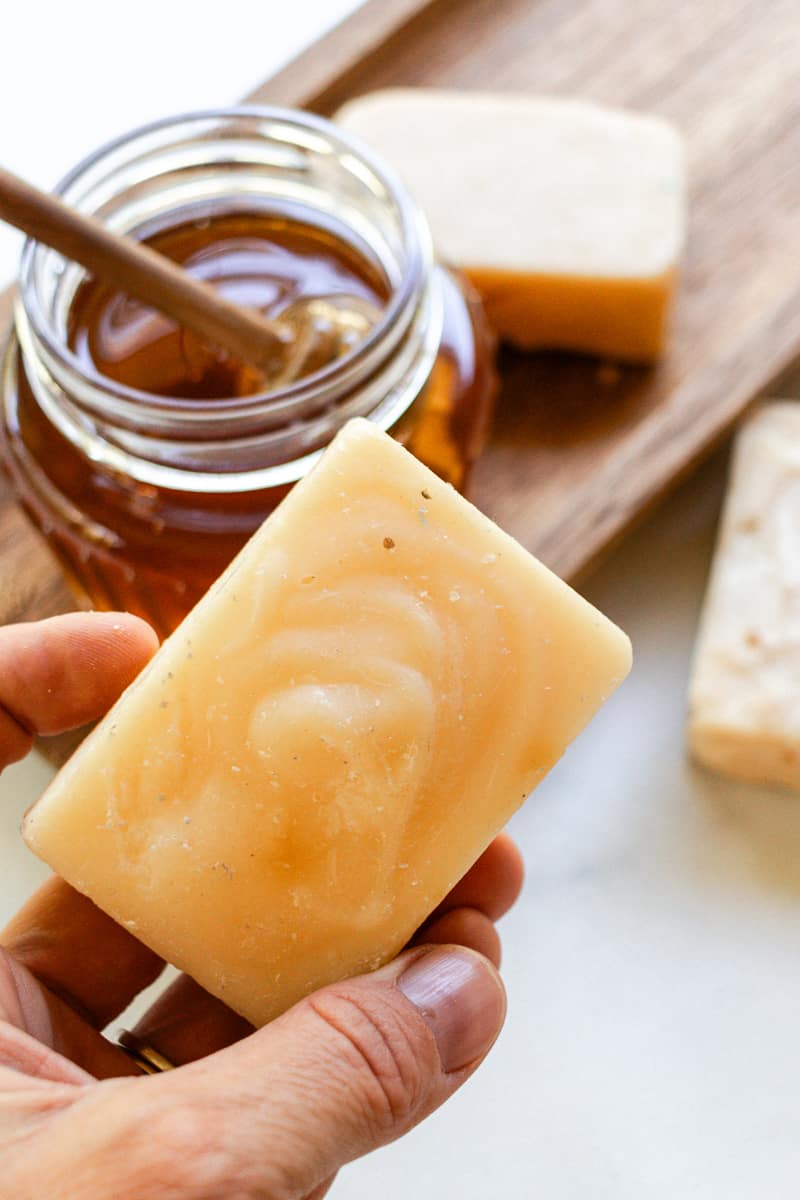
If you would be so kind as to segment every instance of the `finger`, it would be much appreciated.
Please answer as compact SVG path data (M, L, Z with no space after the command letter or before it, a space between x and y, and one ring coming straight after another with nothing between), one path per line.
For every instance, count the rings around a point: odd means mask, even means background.
M494 922L504 915L513 904L519 895L524 879L524 867L521 855L514 842L508 834L500 833L473 866L436 909L433 916L441 915L453 909L466 906L480 910Z
M176 1066L188 1063L224 1048L253 1032L253 1028L248 1022L203 989L188 976L180 976L163 993L135 1027L135 1034L150 1044Z
M446 901L412 939L412 945L453 943L471 948L499 967L501 960L500 939L485 910L501 915L514 901L521 885L522 860L513 841L504 833L496 839ZM222 1049L247 1035L253 1029L248 1023L186 976L182 976L170 986L138 1024L134 1032L152 1045L172 1063L182 1065ZM460 896L471 897L477 906L471 908L466 901L458 908L449 906Z
M68 1083L85 1081L87 1076L72 1063L51 1051L48 1038L38 1038L33 1031L36 1026L49 1026L47 1007L41 989L34 979L0 950L0 1066L33 1077Z
M101 717L157 649L157 636L143 620L126 614L74 613L37 622L0 627L0 706L5 718L0 724L0 765L19 757L34 733L53 735Z
M8 732L10 722L24 732L25 746L29 745L32 732L53 733L101 716L154 653L158 641L146 622L125 614L76 613L40 622L0 628L0 764L20 755L23 744L19 739L12 745ZM157 976L164 963L86 899L60 880L52 879L35 893L0 936L0 942L49 989L100 1029L128 1005L131 999Z
M165 991L143 1017L134 1030L135 1034L150 1044L175 1065L183 1065L229 1046L252 1032L252 1026L187 976L180 976ZM485 914L475 909L463 907L449 912L425 924L412 940L412 945L439 944L459 944L480 953L498 968L501 960L500 939L492 923Z
M161 960L88 901L58 880L51 880L7 928L2 940L20 962L24 963L49 989L83 1014L89 1023L101 1029L123 1010L133 997L151 983L163 967ZM522 876L521 857L510 837L501 834L413 939L414 945L456 943L472 948L499 966L501 955L499 937L484 912L501 915L517 896ZM184 975L168 988L134 1030L178 1066L230 1046L252 1030L248 1023ZM474 899L474 908L463 902L457 910L452 907L459 896ZM98 953L75 953L79 946L97 946Z
M201 1162L208 1194L313 1195L341 1165L401 1135L445 1101L474 1070L495 1041L505 1015L505 994L494 968L480 956L461 947L445 946L410 951L373 975L342 982L315 993L268 1026L218 1054L154 1080L149 1099L159 1113L181 1110L181 1131L198 1145L182 1145L181 1163L160 1161L159 1170L174 1171L165 1181L176 1189L187 1186L186 1165Z
M0 707L0 770L7 766L24 758L31 749L33 742L32 734L7 712Z
M486 957L494 966L499 968L501 961L501 945L499 936L491 920L482 912L474 908L462 907L451 911L433 920L422 927L413 940L412 945L455 944L467 947Z
M82 1016L89 1025L101 1030L127 1006L134 997L157 977L164 965L161 959L82 895L57 878L50 878L29 900L0 935L0 943L47 988Z
M5 951L0 951L0 1063L28 1074L61 1082L77 1082L92 1076L98 1078L139 1073L139 1069L121 1049L100 1035L62 1001L48 992L30 972Z
M335 1180L336 1176L334 1175L317 1187L305 1197L305 1200L322 1200L327 1195Z
M21 1077L54 1083L77 1084L92 1082L92 1076L69 1060L17 1027L0 1022L0 1090L6 1103L14 1097L9 1096L14 1083L19 1083Z

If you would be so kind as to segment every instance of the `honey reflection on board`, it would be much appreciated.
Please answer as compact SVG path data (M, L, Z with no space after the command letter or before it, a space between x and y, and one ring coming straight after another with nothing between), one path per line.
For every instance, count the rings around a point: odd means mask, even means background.
M620 453L620 445L627 436L634 438L644 419L657 405L675 367L668 359L654 367L623 365L591 357L551 352L524 353L503 347L498 363L501 386L490 439L473 472L471 498L484 512L564 578L577 579L576 563L583 575L597 559L586 550L586 538L598 536L598 552L612 543L603 541L602 515L613 511L626 482L624 466L610 488L607 479L597 485L602 490L594 499L594 517L582 490L601 477L600 468Z
M493 440L522 437L537 445L557 446L590 440L596 443L641 419L644 408L648 407L656 367L626 365L589 356L552 352L527 353L504 347L499 358L503 401L493 426Z

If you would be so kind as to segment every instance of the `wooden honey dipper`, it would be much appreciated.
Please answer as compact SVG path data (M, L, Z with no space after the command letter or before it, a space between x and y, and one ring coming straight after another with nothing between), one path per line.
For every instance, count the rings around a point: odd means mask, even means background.
M210 344L261 370L267 386L284 386L352 348L354 330L363 337L379 317L378 311L357 297L305 298L289 306L279 319L267 319L254 310L233 305L209 284L189 274L167 257L135 239L112 232L97 219L73 210L58 197L40 190L0 166L0 219L87 269L92 274L184 326Z

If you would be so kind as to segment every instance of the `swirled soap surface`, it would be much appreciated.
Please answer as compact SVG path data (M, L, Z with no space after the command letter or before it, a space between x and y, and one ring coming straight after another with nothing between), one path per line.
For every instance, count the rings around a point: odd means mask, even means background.
M258 1025L320 985L378 965L397 952L548 770L629 669L630 646L624 634L389 437L359 419L343 429L317 465L272 515L52 783L26 818L24 838L40 857L153 949Z

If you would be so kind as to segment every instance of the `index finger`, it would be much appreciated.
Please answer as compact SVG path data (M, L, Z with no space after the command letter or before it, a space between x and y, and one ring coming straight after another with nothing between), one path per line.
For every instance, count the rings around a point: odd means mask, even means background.
M144 621L126 614L75 613L39 622L0 627L0 768L23 756L30 747L34 733L53 734L101 717L154 653L158 638ZM159 973L163 965L159 958L63 881L54 877L34 894L1 935L4 946L43 983L100 1028Z
M105 613L73 613L37 622L0 627L0 769L27 754L35 734L57 734L101 717L154 653L158 643L155 633L144 621L127 614Z

